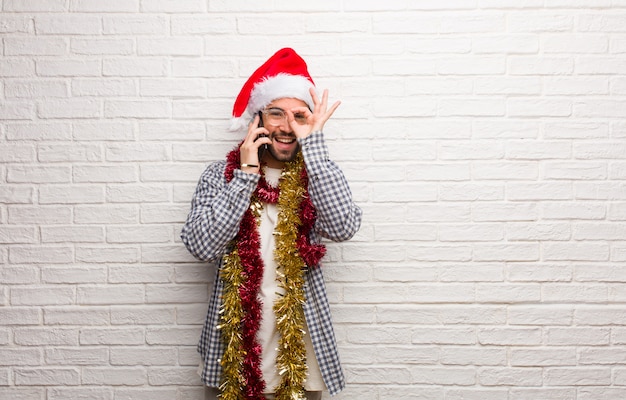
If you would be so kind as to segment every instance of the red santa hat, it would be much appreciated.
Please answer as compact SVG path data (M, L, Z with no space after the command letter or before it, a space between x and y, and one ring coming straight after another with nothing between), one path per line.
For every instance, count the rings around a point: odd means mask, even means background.
M273 55L250 76L243 86L233 106L231 131L235 131L245 127L256 114L274 100L282 98L295 98L304 101L313 110L313 101L309 92L310 87L314 87L314 83L308 72L306 62L291 48L283 48Z

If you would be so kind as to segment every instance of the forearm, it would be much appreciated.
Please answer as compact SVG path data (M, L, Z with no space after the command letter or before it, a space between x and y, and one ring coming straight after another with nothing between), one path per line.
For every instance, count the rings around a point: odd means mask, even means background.
M206 170L199 183L193 198L191 211L183 228L181 234L182 241L193 256L201 260L210 261L219 257L224 253L229 242L234 238L237 233L242 216L249 207L251 195L258 182L258 174L246 174L239 170L235 170L233 179L227 183L223 177L223 167L213 166Z
M300 139L303 154L309 179L309 194L317 212L316 230L323 236L334 241L341 241L350 239L359 229L361 222L362 212L360 208L353 203L351 191L343 173L340 169L329 157L328 150L325 144L322 131L316 131L304 139Z

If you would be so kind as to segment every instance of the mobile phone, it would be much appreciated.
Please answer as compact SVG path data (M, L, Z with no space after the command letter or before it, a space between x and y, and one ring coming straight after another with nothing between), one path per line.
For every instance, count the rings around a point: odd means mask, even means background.
M262 144L258 149L258 156L259 164L261 163L264 152L267 150L268 146L267 144ZM262 113L260 110L258 114L259 116L259 121L258 126L263 128L263 124ZM264 134L260 134L257 138L257 139L263 137L268 137L268 135Z

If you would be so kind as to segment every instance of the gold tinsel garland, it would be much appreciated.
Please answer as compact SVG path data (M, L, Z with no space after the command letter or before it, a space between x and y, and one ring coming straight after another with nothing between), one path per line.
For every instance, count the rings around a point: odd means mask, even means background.
M275 232L276 245L274 256L278 266L279 286L284 289L285 294L277 299L273 307L276 317L277 329L280 333L279 348L276 362L281 381L275 392L276 400L290 400L305 399L304 384L307 375L306 352L304 341L304 328L305 324L304 307L305 300L304 285L304 274L306 266L297 249L298 230L302 223L299 216L299 206L305 195L305 190L302 180L302 169L304 165L301 154L294 162L287 164L282 177L280 196L278 202L279 217Z
M274 255L278 267L277 274L280 287L286 292L277 299L273 307L280 336L276 363L281 380L275 391L276 400L296 400L305 399L304 383L307 375L306 352L304 341L305 327L304 304L305 300L304 279L306 265L298 252L297 241L299 229L302 224L299 214L300 205L306 194L302 176L304 166L303 155L299 154L294 161L286 163L279 184L280 193L277 204L279 215L274 233L276 244ZM244 360L246 356L242 340L241 323L245 317L239 290L244 283L244 272L238 252L238 248L234 245L234 250L226 256L220 275L224 285L219 328L225 341L225 350L221 362L223 370L220 399L229 400L241 400L246 398L245 389L246 381L242 373ZM253 198L250 207L258 226L262 204L258 199ZM255 397L262 394L254 393Z
M241 372L244 356L240 326L244 317L244 313L241 299L239 295L239 289L243 282L243 270L237 248L225 257L224 265L220 272L220 278L224 283L222 302L222 307L220 311L220 324L217 328L222 331L222 337L228 339L221 362L223 368L222 381L220 388L220 399L244 399L242 388L246 385Z

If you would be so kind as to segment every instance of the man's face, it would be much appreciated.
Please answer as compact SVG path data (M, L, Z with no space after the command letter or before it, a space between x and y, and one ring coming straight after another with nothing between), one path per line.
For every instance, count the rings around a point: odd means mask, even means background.
M284 162L292 161L296 156L300 148L299 144L288 122L286 116L277 127L267 122L267 116L263 115L263 125L269 132L269 136L272 141L263 157L268 166L276 168L282 168ZM289 110L295 107L307 107L307 104L302 100L291 98L283 98L272 101L265 109L276 108L283 110Z

